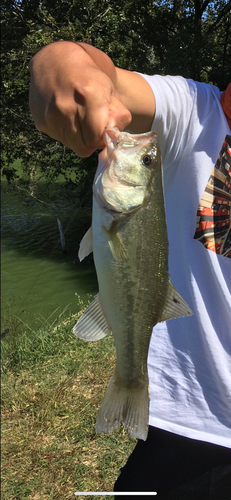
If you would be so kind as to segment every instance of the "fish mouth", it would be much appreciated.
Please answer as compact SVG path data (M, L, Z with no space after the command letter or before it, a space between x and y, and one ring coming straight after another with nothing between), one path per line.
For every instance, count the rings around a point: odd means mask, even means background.
M113 215L129 214L142 205L145 197L145 192L147 181L151 174L146 172L142 165L141 159L143 154L150 152L150 149L156 147L156 142L157 134L153 131L142 134L133 134L131 135L127 132L122 132L117 128L107 126L104 131L104 138L105 146L99 155L99 160L93 186L93 194L99 205L103 207Z
M108 160L117 148L126 150L126 154L130 155L139 153L143 150L144 152L148 150L152 144L156 144L157 136L156 132L150 131L145 133L137 134L131 134L125 131L121 131L116 127L106 126L104 132L104 137L105 147L107 155Z
M104 133L104 138L105 146L108 158L109 158L114 151L117 146L119 145L120 141L120 135L122 134L118 128L116 126L115 128L108 126L106 126Z

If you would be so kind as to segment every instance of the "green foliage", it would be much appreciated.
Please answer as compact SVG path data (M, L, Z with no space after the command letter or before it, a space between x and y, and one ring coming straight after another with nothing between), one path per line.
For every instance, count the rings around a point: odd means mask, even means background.
M9 166L16 158L21 158L25 170L31 172L35 170L44 172L50 180L61 173L69 180L69 168L76 172L75 183L85 186L91 184L97 161L97 155L88 159L81 159L66 148L35 129L28 107L29 76L28 65L30 58L45 45L58 40L79 40L91 43L111 56L116 65L128 69L148 73L175 74L215 84L224 89L231 79L230 63L231 57L231 0L154 0L68 0L57 1L51 0L1 0L2 53L1 57L2 79L2 167L10 171L8 178L12 180L15 174Z

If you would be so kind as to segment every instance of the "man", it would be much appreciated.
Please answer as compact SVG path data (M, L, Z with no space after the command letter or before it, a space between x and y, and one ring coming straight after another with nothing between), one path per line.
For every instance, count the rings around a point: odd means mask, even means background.
M91 46L82 43L58 42L45 47L31 60L30 106L36 127L73 150L80 156L89 156L98 148L103 148L103 132L106 125L117 126L121 131L125 128L137 133L146 132L152 129L156 131L162 156L167 221L169 240L169 268L172 282L194 312L193 316L160 323L155 327L150 344L148 364L150 385L150 426L147 442L139 441L116 483L115 491L157 491L159 499L231 500L231 276L231 245L230 230L231 190L228 183L231 178L229 108L222 109L221 101L222 93L215 87L177 77L146 76L116 68L108 56ZM225 93L222 101L230 102Z

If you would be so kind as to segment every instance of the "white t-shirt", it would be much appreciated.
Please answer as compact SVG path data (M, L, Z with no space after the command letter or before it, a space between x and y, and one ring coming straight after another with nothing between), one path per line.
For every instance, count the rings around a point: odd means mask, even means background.
M179 77L142 75L147 81L154 92L156 103L156 114L152 128L158 135L158 141L162 155L166 212L169 241L169 271L172 283L187 302L194 313L191 317L173 319L155 326L150 345L148 363L150 387L150 425L184 436L221 445L227 447L231 447L231 260L205 248L200 242L193 239L196 228L196 216L199 203L222 146L225 136L231 132L220 104L220 91L216 87Z

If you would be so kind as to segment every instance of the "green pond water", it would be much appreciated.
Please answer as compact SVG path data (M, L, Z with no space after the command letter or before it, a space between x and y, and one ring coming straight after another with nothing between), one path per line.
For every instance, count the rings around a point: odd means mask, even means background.
M88 256L81 264L78 259L78 248L81 239L91 223L91 216L90 209L80 208L74 192L67 191L64 185L57 183L52 186L41 186L42 198L46 203L40 203L30 196L25 190L14 188L3 181L1 188L1 314L1 332L9 329L8 334L27 328L36 328L44 324L52 324L60 315L60 319L78 311L82 308L79 298L84 301L90 300L93 295L97 293L97 281L92 256ZM67 254L62 251L57 220L57 216L61 222L67 247Z

